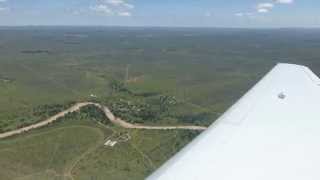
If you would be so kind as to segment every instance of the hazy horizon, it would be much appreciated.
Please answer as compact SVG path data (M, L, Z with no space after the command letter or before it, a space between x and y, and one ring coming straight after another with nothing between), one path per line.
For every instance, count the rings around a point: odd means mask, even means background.
M234 0L223 2L215 0L197 0L199 1L183 0L178 2L174 1L164 1L158 2L142 0L73 0L67 1L58 0L54 1L50 0L43 1L37 0L0 0L0 26L117 26L140 27L201 27L224 28L320 28L320 16L318 9L320 2L308 0L248 0L238 1Z
M252 30L274 30L289 29L287 30L293 29L291 30L300 29L309 29L311 30L316 29L320 29L320 25L319 27L302 27L304 26L298 27L300 26L294 27L244 27L235 27L229 26L231 27L207 26L152 26L144 25L138 26L133 26L127 25L129 26L123 25L65 25L61 24L63 25L0 25L0 28L31 28L33 27L38 28L36 27L42 28L59 27L63 28L66 27L73 27L94 28L158 28L163 29L167 28L172 29L219 29L232 29L247 30L245 29Z

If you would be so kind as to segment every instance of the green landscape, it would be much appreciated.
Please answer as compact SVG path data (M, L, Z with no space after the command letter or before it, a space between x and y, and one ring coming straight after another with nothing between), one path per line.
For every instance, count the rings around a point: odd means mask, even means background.
M41 122L81 102L93 102L108 107L115 116L129 123L150 126L191 126L208 127L257 82L274 66L279 62L299 64L309 66L316 74L320 74L320 29L240 29L206 28L162 28L122 27L35 27L0 27L0 134ZM125 128L111 122L102 110L92 105L88 105L75 112L69 113L46 126L0 140L0 180L139 180L144 179L198 135L202 132L198 130L179 129L163 130ZM115 145L104 145L109 141Z

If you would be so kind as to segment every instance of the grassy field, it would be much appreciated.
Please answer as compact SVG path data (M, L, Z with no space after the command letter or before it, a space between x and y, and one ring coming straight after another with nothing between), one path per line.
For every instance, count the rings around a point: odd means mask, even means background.
M187 124L208 125L213 122L278 62L295 63L309 66L316 74L320 74L320 29L209 29L175 28L61 27L0 27L0 133L40 121L76 102L87 101L97 101L109 106L115 114L131 122L148 124L165 125ZM71 175L77 180L134 179L142 179L197 135L187 131L128 131L114 127L105 121L99 112L89 108L84 114L70 116L52 126L36 130L20 136L0 141L0 179L11 180L28 179L36 180L57 179L72 180ZM107 148L102 145L108 136L114 137L114 133L129 133L131 140L117 144L114 148ZM97 120L107 124L107 128L96 123Z
M6 140L0 141L0 152L1 162L0 179L51 179L49 178L58 179L63 179L63 177L68 178L68 170L74 161L91 148L102 144L106 136L111 135L112 131L107 129L103 129L92 122L83 120L83 121L59 123L51 127L33 131L33 132Z
M77 168L74 169L75 178L80 180L93 179L101 180L103 179L122 180L126 179L139 180L143 179L161 165L164 161L168 159L191 139L185 135L189 132L175 131L170 131L166 132L160 131L148 131L130 131L131 140L127 142L118 145L113 148L108 148L102 147L98 149L93 153L82 160ZM194 138L194 135L190 136Z
M71 114L50 126L8 139L0 141L0 179L15 180L51 180L96 179L94 180L117 179L121 180L128 179L143 179L192 139L198 134L187 131L167 131L127 130L113 126L109 124L103 125L98 123L99 119L90 118L86 112ZM113 147L108 147L103 145L107 140L111 140L119 142ZM122 135L126 135L129 138L124 139Z

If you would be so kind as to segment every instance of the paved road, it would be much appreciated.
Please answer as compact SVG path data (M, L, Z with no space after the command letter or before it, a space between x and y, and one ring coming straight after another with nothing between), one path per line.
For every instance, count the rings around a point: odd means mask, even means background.
M197 126L150 126L138 124L132 124L125 121L119 118L115 117L108 107L102 105L97 103L87 102L80 102L82 103L78 103L67 109L45 120L22 128L10 131L3 133L0 134L0 139L12 136L19 134L38 128L45 126L55 121L69 113L73 112L78 111L84 106L93 105L101 109L112 123L113 123L124 128L131 129L139 129L160 130L172 130L176 129L193 130L197 130L202 131L207 129L207 127Z

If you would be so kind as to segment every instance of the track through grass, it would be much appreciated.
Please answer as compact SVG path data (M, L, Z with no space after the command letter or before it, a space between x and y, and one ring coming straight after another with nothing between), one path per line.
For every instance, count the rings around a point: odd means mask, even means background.
M77 123L64 127L51 128L44 132L33 132L24 136L18 136L12 139L8 139L0 142L0 164L1 168L0 173L0 179L6 179L8 180L13 179L22 180L42 178L55 174L53 179L73 179L71 171L73 167L78 161L78 159L99 146L103 145L103 141L105 138L105 132L93 125L89 126L81 125L76 125Z

